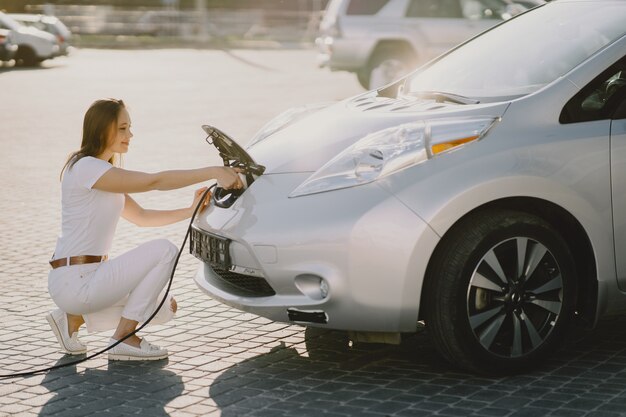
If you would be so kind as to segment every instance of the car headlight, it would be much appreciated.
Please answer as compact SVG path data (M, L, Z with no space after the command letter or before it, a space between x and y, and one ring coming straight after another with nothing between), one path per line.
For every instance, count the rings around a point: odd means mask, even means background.
M296 107L289 109L280 114L263 126L253 138L248 142L247 149L260 142L298 120L299 120L333 103L325 102L323 103L318 103Z
M296 188L288 197L296 197L367 184L398 171L425 161L438 155L482 138L499 118L495 117L480 117L482 118L441 119L422 121L405 124L386 129L367 135L346 149L322 167Z

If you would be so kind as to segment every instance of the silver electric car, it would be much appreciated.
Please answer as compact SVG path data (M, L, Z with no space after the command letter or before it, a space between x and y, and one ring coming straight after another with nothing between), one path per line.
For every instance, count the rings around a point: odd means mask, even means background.
M212 297L234 307L278 321L352 331L352 335L382 336L393 341L395 335L416 330L423 322L442 356L461 367L479 373L514 372L530 368L557 348L573 325L592 327L602 316L626 312L626 24L626 0L556 0L513 18L455 48L394 83L335 104L293 109L272 121L253 138L245 150L217 128L205 126L209 141L217 147L226 165L242 167L248 187L243 191L214 190L212 205L195 220L190 251L203 261L195 278L199 287Z

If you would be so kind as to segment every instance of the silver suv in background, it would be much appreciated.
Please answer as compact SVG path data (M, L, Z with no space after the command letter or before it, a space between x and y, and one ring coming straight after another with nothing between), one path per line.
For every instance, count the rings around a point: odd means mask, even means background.
M356 73L360 84L366 89L375 88L388 84L411 70L477 34L512 16L545 2L542 0L331 0L320 25L319 36L316 41L319 51L318 64L334 71L348 71Z
M6 29L10 31L13 42L19 46L14 58L17 65L30 66L34 66L45 60L58 56L59 52L59 46L54 36L48 33L32 27L27 27L19 23L8 15L0 11L0 29Z
M55 37L59 46L59 55L68 55L71 48L72 33L64 23L58 17L39 14L11 14L10 16L21 24L26 26L35 28L51 34Z

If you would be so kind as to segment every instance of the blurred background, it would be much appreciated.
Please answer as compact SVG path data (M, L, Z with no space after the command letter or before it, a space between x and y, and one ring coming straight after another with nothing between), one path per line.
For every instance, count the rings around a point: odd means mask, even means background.
M183 44L209 46L213 43L234 42L241 40L270 40L278 42L312 42L315 38L321 15L329 0L108 0L74 1L68 0L45 1L37 0L0 0L0 8L9 13L43 14L59 18L74 35L74 45L79 47L150 46L178 45Z
M308 49L317 51L316 66L334 71L352 72L364 89L378 88L391 82L469 38L497 24L529 9L543 4L545 0L136 0L132 1L114 0L0 0L0 43L0 62L14 62L18 66L34 66L48 59L70 54L74 48L140 49L159 48L234 49Z

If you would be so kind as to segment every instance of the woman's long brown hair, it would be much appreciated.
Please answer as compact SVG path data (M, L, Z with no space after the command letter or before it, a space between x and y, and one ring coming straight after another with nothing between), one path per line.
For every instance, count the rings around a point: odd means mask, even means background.
M106 148L108 139L117 123L118 116L122 108L126 108L124 102L118 99L102 99L94 102L87 111L84 118L83 125L81 148L69 156L61 172L61 179L66 169L71 168L77 161L86 156L98 157ZM115 155L109 161L112 165L115 161Z

